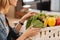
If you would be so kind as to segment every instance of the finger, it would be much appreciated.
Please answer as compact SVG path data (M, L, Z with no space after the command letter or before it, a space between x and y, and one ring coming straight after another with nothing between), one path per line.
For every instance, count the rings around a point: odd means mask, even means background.
M40 32L40 30L35 30L35 32Z
M27 12L30 14L35 14L37 12Z
M33 25L32 25L28 28L33 28Z
M28 12L28 14L31 14L33 12Z
M33 16L37 14L38 13L33 12L31 15Z
M40 30L40 28L39 28L33 28L31 29Z
M40 29L31 29L34 33L34 31L37 32L35 31L40 31Z
M35 31L40 32L39 28L38 30Z
M33 27L33 25L31 25L28 29L34 28Z
M37 33L41 31L39 30L33 30L35 31L31 31L36 34Z
M31 14L36 14L36 12L32 12Z
M20 11L23 12L29 10L26 8L24 8Z

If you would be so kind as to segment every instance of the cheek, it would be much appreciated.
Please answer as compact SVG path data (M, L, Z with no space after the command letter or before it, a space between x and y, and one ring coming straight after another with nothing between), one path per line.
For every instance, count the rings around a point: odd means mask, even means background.
M6 7L4 12L5 14L8 13L10 6Z
M18 0L15 0L15 5L16 5Z

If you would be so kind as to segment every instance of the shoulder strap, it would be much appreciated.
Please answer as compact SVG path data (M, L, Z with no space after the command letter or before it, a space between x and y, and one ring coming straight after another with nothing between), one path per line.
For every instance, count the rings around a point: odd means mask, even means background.
M7 18L5 18L7 25L10 27L9 23Z

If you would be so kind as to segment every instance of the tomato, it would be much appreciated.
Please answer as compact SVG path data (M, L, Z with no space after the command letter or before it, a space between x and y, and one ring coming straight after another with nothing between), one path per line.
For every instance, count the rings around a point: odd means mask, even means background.
M56 18L56 25L60 25L60 18Z

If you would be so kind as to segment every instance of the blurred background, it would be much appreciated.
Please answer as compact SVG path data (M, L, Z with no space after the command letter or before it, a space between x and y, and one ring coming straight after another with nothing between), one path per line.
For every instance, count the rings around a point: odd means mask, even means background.
M60 0L18 0L17 5L16 7L12 7L12 5L9 11L9 14L6 14L12 17L17 17L18 19L19 15L21 17L26 13L22 13L20 12L22 8L23 10L23 6L27 6L25 7L30 6L30 7L28 8L37 10L50 11L55 11L60 12ZM28 10L27 8L26 10Z
M21 8L22 10L24 5L25 6L27 7L27 5L31 7L28 8L38 10L51 11L58 11L59 13L60 9L60 0L18 0L17 5L16 7L12 7L12 5L9 11L9 14L6 14L10 16L10 17L14 17L18 18L20 16L21 17L26 13L21 13L20 10L21 12ZM27 10L27 9L26 8L26 10Z
M17 5L16 7L11 6L7 15L9 22L11 26L14 26L14 21L18 21L20 18L30 11L38 12L42 11L40 12L44 11L42 12L47 13L48 12L50 14L57 13L57 11L60 15L60 0L18 0Z

